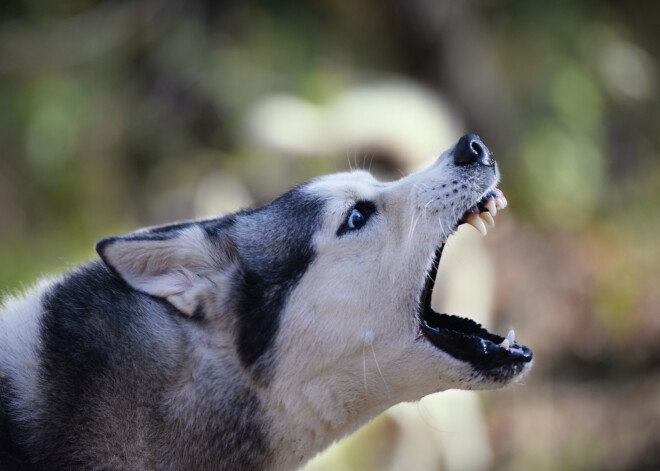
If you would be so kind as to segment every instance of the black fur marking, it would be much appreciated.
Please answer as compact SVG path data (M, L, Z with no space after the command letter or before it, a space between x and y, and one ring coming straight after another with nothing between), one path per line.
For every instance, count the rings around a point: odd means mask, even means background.
M0 470L7 471L18 471L30 469L22 450L19 449L16 439L13 421L10 414L10 389L9 380L4 373L0 369Z
M241 276L233 290L237 294L233 311L238 312L236 340L241 360L246 367L253 367L258 377L267 363L268 352L278 331L281 313L284 309L289 295L314 259L313 236L320 226L320 214L325 201L306 194L301 186L290 191L262 208L237 214L236 226L241 228L241 235L233 238L236 243L241 261Z
M279 314L285 307L289 294L314 258L312 239L320 224L320 215L324 201L306 193L302 184L263 207L244 211L222 218L197 222L180 223L157 227L124 236L103 239L97 245L97 251L106 264L112 268L104 254L106 247L118 240L162 240L174 237L195 223L204 229L210 242L235 259L240 267L233 291L237 294L233 302L233 310L237 316L236 346L243 365L251 368L271 347L279 326ZM370 202L356 203L368 218L375 210L375 206ZM204 311L200 307L192 318L199 320L204 317Z
M131 402L137 400L146 404L157 404L160 392L154 381L148 386L139 379L160 374L167 378L167 371L160 371L149 355L168 355L148 335L140 336L138 332L144 329L140 324L149 320L146 315L148 306L151 312L166 313L174 310L167 302L136 292L104 265L96 263L72 273L62 282L52 288L44 297L44 314L42 321L41 375L44 395L49 408L34 419L39 438L32 444L38 457L55 469L82 466L82 462L71 461L78 446L84 446L85 423L97 421L96 409L110 401L113 387L117 388L116 395L125 397L127 409L131 407ZM155 322L173 323L179 317L163 315L158 319L149 319ZM159 420L155 414L152 418L155 425ZM181 339L172 339L174 345Z
M190 327L198 322L179 315L177 310L166 301L133 290L107 266L97 262L72 273L45 294L41 333L40 375L45 406L31 420L30 440L27 446L35 466L48 470L101 468L105 469L130 468L131 459L144 459L148 469L267 469L269 456L258 400L251 391L238 385L230 378L218 378L204 391L194 398L190 413L179 416L168 411L169 396L188 372L187 355L191 348ZM235 401L239 409L227 408L223 401ZM209 363L207 377L215 370ZM108 463L95 461L100 457L108 459Z
M153 235L162 234L166 237L170 237L173 233L180 232L194 225L198 225L198 221L185 221L183 222L171 223L159 226L152 227L148 228L146 234L151 234Z

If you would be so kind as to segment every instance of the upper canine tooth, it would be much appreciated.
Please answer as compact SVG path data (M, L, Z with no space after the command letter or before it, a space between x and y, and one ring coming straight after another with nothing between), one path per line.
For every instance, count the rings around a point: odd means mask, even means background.
M489 223L491 227L495 227L495 223L494 220L492 216L489 212L483 212L478 215L483 219L483 220Z
M480 232L483 236L487 236L487 230L483 221L477 214L471 214L467 217L466 222L471 225Z
M505 338L499 345L500 347L505 349L508 350L509 348L510 347L508 338Z
M493 217L497 214L497 211L495 199L489 199L485 205L486 208Z
M508 341L511 346L515 341L515 333L513 329L511 329L507 335L506 338Z

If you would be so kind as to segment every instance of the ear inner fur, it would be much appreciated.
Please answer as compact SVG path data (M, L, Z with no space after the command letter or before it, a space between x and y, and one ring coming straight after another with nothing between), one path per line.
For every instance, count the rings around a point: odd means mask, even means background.
M110 267L125 281L135 289L151 295L164 298L182 312L191 316L196 313L207 292L213 288L213 275L222 269L217 263L217 250L209 240L205 231L198 225L192 224L185 228L167 233L140 233L106 239L97 243L97 250L104 262Z

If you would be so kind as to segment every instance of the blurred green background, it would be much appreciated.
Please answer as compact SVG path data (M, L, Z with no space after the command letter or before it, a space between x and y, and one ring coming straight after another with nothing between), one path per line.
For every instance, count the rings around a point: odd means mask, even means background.
M440 152L467 131L479 134L499 160L509 206L484 244L496 268L491 327L503 332L513 324L520 340L535 351L536 364L522 386L476 395L487 442L485 470L660 470L660 218L660 103L659 96L660 2L649 0L629 2L573 0L541 1L318 0L303 2L180 0L160 1L2 0L0 12L0 290L11 291L31 284L39 276L59 273L93 255L96 240L148 225L215 214L265 202L302 180L354 166L370 166L383 178L401 175ZM394 456L406 432L400 422L385 415L309 467L328 470L417 469ZM431 469L469 469L465 463L448 462L442 449ZM421 419L418 433L430 435Z

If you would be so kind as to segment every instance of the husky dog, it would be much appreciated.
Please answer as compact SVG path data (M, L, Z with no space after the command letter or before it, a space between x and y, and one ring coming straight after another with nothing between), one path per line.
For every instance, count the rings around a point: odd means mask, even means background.
M499 171L491 153L476 135L465 135L429 168L392 183L380 183L363 171L326 176L304 183L264 206L216 219L173 224L100 240L96 248L101 258L55 280L43 282L22 297L7 299L0 315L0 470L120 469L143 470L294 470L332 442L353 431L394 404L450 388L483 389L502 387L528 371L533 353L513 338L494 335L469 319L436 313L429 304L443 245L458 225L466 221L485 232L480 215L487 220L507 203L497 187Z

